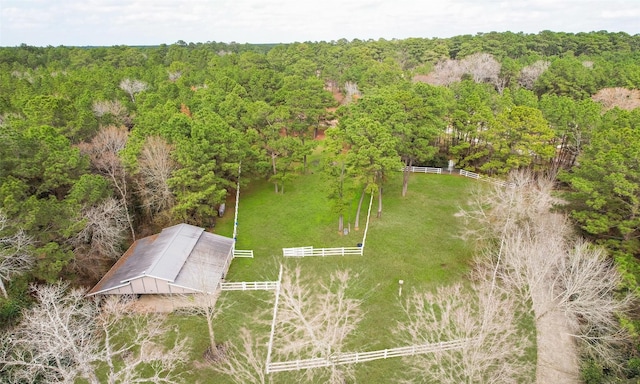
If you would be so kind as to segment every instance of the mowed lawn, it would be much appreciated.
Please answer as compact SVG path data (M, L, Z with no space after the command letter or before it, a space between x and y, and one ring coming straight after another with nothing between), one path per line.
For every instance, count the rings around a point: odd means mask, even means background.
M463 224L456 214L465 204L474 188L479 188L478 182L457 176L416 174L411 176L407 197L401 197L401 173L392 175L384 189L382 218L376 218L377 202L375 198L363 256L347 256L283 258L281 248L301 246L328 247L353 246L362 241L369 201L368 195L363 205L359 231L352 230L357 202L353 204L353 211L345 217L345 227L350 220L352 231L347 235L338 234L338 218L332 211L326 196L326 182L319 170L313 168L286 185L285 194L275 194L271 183L255 182L241 190L237 249L254 249L255 259L234 258L227 277L227 281L253 281L276 280L280 263L290 266L301 265L303 274L325 282L333 270L348 269L354 274L351 294L363 300L365 315L356 332L350 335L344 351L364 351L396 347L403 344L393 336L393 328L403 319L398 294L399 280L403 280L403 295L415 289L426 290L463 279L468 271L472 254L472 246L459 238ZM258 310L271 311L274 292L225 292L221 297L232 306L219 317L216 329L218 342L235 340L240 327L247 327L256 332L269 332L269 325L251 320ZM396 382L403 370L402 359L389 359L360 364L357 369L358 382ZM173 320L194 343L193 360L200 360L206 345L206 327L203 319L174 316ZM207 369L195 368L187 374L190 382L228 382ZM218 220L214 232L231 237L233 229L233 204L229 204L225 217ZM276 382L290 382L288 374L278 374Z

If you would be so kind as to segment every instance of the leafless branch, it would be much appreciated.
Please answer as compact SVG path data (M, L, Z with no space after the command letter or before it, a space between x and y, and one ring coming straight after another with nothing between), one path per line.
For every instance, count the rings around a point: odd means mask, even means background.
M143 206L149 214L154 215L171 209L175 203L175 197L173 193L169 188L168 181L173 171L177 168L177 164L172 160L171 155L172 147L159 137L152 136L147 139L141 151L138 161L138 169L137 190L138 194L143 202Z
M106 260L115 260L121 256L121 245L124 239L124 232L127 228L126 207L119 201L113 198L108 198L97 205L86 207L81 211L78 219L84 226L70 241L76 256L74 261L75 269L86 275L90 276L96 272L96 264Z
M92 109L96 117L101 117L107 114L109 114L115 117L124 117L127 113L126 107L118 100L109 101L97 100L93 102Z
M278 313L274 346L274 352L282 358L312 358L319 357L330 360L331 356L342 352L346 338L354 330L364 315L361 309L361 300L348 297L348 288L351 281L356 278L348 271L338 271L333 273L328 284L313 284L301 276L301 268L297 267L293 271L286 269L281 283L280 306ZM329 366L330 373L327 382L338 383L354 379L354 367L349 365L335 366ZM305 370L308 381L320 372L316 369Z
M616 107L626 110L631 110L640 107L640 90L634 89L628 89L620 87L616 87L614 88L608 88L602 89L592 96L592 100L599 102L604 105L606 110Z
M599 361L604 361L607 366L617 366L619 356L617 352L622 350L621 346L627 344L630 336L620 327L619 316L628 312L633 306L632 297L618 294L617 288L621 282L621 277L611 260L607 258L603 250L579 239L572 248L568 250L567 257L559 260L556 276L550 289L555 295L554 300L571 321L570 326L574 332L574 336L581 340L585 351Z
M474 209L467 212L467 217L477 223L479 228L470 232L477 238L482 238L486 247L480 262L484 270L492 270L492 286L506 296L516 293L521 301L531 303L535 318L538 337L538 363L551 364L563 360L572 360L571 354L576 355L574 344L576 340L587 340L583 345L588 351L597 351L600 360L609 363L615 360L617 346L625 340L616 316L629 307L629 298L617 298L614 294L620 280L618 273L602 252L577 237L565 215L551 212L554 202L551 180L524 172L519 172L512 175L515 188L498 187L478 197ZM538 368L538 380L544 382L542 375L549 371L549 366ZM541 347L549 338L553 338L556 348ZM557 350L564 351L564 356L554 356ZM562 338L562 334L574 336Z
M348 104L356 100L360 97L361 97L361 93L358 87L357 83L348 81L345 84L345 97L343 101L344 104Z
M214 328L215 321L218 317L225 309L229 308L230 304L223 300L219 300L220 296L220 291L216 290L212 292L208 292L204 288L204 292L184 295L183 299L189 304L180 308L181 312L203 317L207 324L209 344L209 358L213 361L218 361L224 356L219 356L215 335ZM203 283L203 288L206 287Z
M174 82L179 79L182 75L182 72L180 71L176 71L172 72L168 72L169 81Z
M523 87L532 90L536 81L550 66L550 61L538 60L532 64L523 68L520 73L519 84Z
M16 276L26 272L31 269L35 262L35 258L33 254L29 249L33 242L32 238L26 235L23 229L13 230L11 234L5 233L10 231L8 218L0 211L0 291L4 297L8 297L4 282L9 281Z
M3 339L0 355L0 372L12 382L74 383L81 378L90 383L115 382L140 383L177 383L179 378L176 368L186 361L186 340L177 337L171 347L165 348L159 343L168 333L163 318L153 315L133 315L128 301L118 297L109 297L101 306L96 302L85 299L83 291L76 289L69 290L67 285L60 283L54 285L32 286L37 304L23 312L23 321Z
M454 383L472 382L495 383L516 383L531 377L533 365L522 358L530 344L528 337L517 328L519 319L516 314L521 312L513 298L505 295L497 295L491 292L489 281L483 281L472 289L465 288L460 284L439 288L435 293L427 292L413 292L404 303L403 307L407 320L399 323L397 330L398 337L409 345L414 345L443 342L464 339L472 340L460 349L438 351L404 359L410 366L410 382Z
M109 126L101 129L98 133L90 142L80 143L78 146L81 152L89 157L92 165L101 173L110 179L119 196L123 206L127 207L129 197L127 175L126 169L118 154L126 147L128 136L128 130L124 127ZM135 240L135 233L132 220L127 208L125 212L133 240Z
M128 94L131 98L132 102L136 103L135 102L135 94L139 93L146 90L148 88L148 84L142 81L138 80L132 80L127 78L120 81L120 88Z
M464 74L464 67L460 65L460 61L449 59L448 59L437 62L434 68L426 77L425 82L434 85L449 85L453 83L461 81L462 77Z
M481 83L483 82L492 84L497 87L500 73L501 65L491 54L485 53L476 53L461 60L460 65L465 73L470 74L476 83Z
M245 327L240 329L240 344L227 343L224 358L216 364L212 365L212 369L227 376L236 384L254 383L259 384L272 383L271 375L266 374L266 337L257 337Z

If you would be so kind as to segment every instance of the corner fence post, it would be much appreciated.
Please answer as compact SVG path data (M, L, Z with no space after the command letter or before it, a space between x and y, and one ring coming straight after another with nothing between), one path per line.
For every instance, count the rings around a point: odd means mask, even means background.
M233 235L232 237L234 241L233 244L233 250L235 250L236 245L237 241L238 219L239 198L240 194L240 181L241 167L241 163L240 161L238 168L238 174L237 189L236 194L235 211L234 220Z
M362 244L361 248L363 254L363 252L365 245L367 233L369 225L371 211L374 194L372 193L371 195L370 202L367 215L367 220L363 236Z

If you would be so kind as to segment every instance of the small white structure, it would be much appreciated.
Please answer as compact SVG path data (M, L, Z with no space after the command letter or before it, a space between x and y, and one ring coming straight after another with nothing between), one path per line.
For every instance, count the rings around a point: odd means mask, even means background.
M98 283L89 291L88 296L102 294L179 294L215 291L227 272L233 256L234 239L206 232L202 228L186 224L179 224L168 228L163 229L161 233L137 240Z

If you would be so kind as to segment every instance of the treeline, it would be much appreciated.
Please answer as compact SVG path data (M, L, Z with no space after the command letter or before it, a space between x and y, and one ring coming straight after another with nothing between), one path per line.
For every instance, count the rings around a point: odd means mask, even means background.
M378 191L378 215L382 215L382 191L388 175L406 165L446 166L451 159L459 167L499 176L521 168L558 175L579 230L610 248L626 278L624 289L638 291L640 242L640 109L640 36L602 31L576 34L545 31L535 34L493 32L442 39L362 40L265 45L181 42L153 47L0 47L0 207L1 230L0 278L8 290L0 311L3 320L13 319L23 304L28 282L64 279L91 285L134 239L179 221L212 227L218 207L233 193L241 163L244 181L259 178L273 182L275 193L284 193L288 179L307 169L306 158L317 146L317 135L326 131L328 193L338 217L360 193ZM405 176L403 194L409 188Z

